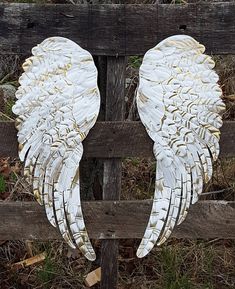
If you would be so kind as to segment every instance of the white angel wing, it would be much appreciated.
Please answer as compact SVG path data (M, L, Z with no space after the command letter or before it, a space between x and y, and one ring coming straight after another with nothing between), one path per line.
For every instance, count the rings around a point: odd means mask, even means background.
M165 39L145 54L140 70L140 82L137 95L137 105L140 117L149 135L154 142L154 154L157 161L155 191L151 215L143 238L137 252L137 257L144 257L153 247L156 242L159 246L169 237L175 225L181 223L186 217L190 204L197 201L203 187L203 179L206 183L212 176L212 161L217 159L219 152L219 140L220 134L219 129L223 123L219 114L225 107L221 99L222 92L217 82L219 76L212 70L215 65L211 57L203 54L206 48L191 37L184 35L177 35Z
M33 56L27 59L23 66L24 72L19 80L20 86L16 93L17 101L13 108L13 112L18 115L16 122L20 150L19 154L21 161L25 160L25 175L28 176L29 181L33 181L33 188L35 196L39 203L44 205L48 219L53 226L57 226L66 242L73 248L78 247L88 260L94 260L96 257L86 231L81 208L79 178L79 165L83 152L82 142L95 123L99 112L100 102L100 97L97 85L97 72L91 54L72 41L61 37L50 37L32 49Z

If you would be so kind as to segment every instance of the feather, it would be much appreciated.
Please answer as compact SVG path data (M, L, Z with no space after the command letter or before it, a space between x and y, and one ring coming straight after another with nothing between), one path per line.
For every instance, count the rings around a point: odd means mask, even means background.
M211 57L204 54L205 48L190 36L182 35L177 35L165 39L145 54L140 70L140 81L137 93L137 106L141 120L154 143L154 154L157 162L155 190L152 209L147 227L143 238L137 252L137 257L144 257L153 247L156 242L159 246L166 241L176 225L182 223L186 216L191 203L195 203L202 191L203 181L208 182L212 175L212 161L217 159L219 152L219 129L222 125L221 113L225 107L221 99L222 92L218 84L218 75L212 70L215 65Z
M19 154L21 161L25 160L25 167L24 172L29 182L33 182L33 188L35 196L39 203L43 205L48 219L53 226L57 226L66 242L73 248L79 248L89 260L95 260L95 254L88 237L83 218L80 198L79 165L83 152L82 142L96 121L100 106L100 96L97 84L97 71L90 53L83 49L71 40L60 37L50 37L32 49L32 56L26 60L23 66L24 72L19 79L20 86L16 93L17 101L13 108L13 112L17 115L16 126L18 130L18 138L20 150Z

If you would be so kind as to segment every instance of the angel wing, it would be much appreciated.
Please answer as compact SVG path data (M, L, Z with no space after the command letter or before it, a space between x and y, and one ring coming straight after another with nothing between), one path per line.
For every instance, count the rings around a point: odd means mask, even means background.
M34 194L39 203L44 206L48 219L53 226L57 226L66 242L73 248L79 248L88 260L95 260L96 256L88 237L83 218L80 199L79 172L79 165L83 152L82 142L95 123L99 112L100 102L100 96L97 84L97 71L90 53L83 49L71 40L60 37L50 37L32 49L33 56L27 59L23 65L24 72L19 80L20 86L16 93L17 101L13 108L13 112L17 115L16 126L18 130L19 154L21 161L25 161L24 173L33 185Z
M212 70L215 64L211 58L204 54L205 47L189 36L183 35L177 35L165 39L145 54L140 70L140 81L137 94L137 105L140 117L149 135L154 142L153 150L157 162L155 190L152 209L148 224L143 238L137 252L138 257L144 257L153 247L156 242L159 246L167 240L176 224L180 224L186 217L190 204L195 203L202 191L203 181L208 182L212 175L212 161L217 159L219 152L219 142L220 134L219 129L222 124L220 113L224 110L225 106L221 99L222 91L217 83L218 75Z

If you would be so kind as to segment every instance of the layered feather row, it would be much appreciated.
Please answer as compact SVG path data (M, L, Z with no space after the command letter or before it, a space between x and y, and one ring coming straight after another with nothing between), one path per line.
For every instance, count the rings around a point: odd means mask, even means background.
M51 37L32 49L33 56L27 59L23 65L24 72L19 80L20 86L16 94L17 101L13 108L13 112L20 116L16 119L20 149L19 154L21 161L25 161L24 173L33 184L34 195L40 204L44 205L48 219L53 226L57 226L66 242L73 248L78 247L89 260L95 260L95 254L88 237L83 218L80 197L79 165L83 152L82 142L97 119L100 105L100 97L97 85L97 71L90 53L68 39L60 37Z
M222 92L218 84L218 75L213 71L214 63L211 57L204 54L205 48L190 36L178 35L167 38L145 54L140 70L140 82L137 95L137 106L141 120L154 143L153 151L157 161L155 190L152 210L144 236L137 252L137 257L143 257L152 249L155 243L159 245L166 241L175 226L185 219L190 205L196 202L203 189L203 183L208 181L212 175L212 161L217 159L219 152L219 132L222 122L220 114L225 107L221 99ZM44 205L48 219L52 225L58 227L63 237L72 248L79 248L88 260L95 260L95 254L88 237L83 218L80 197L79 165L83 152L82 142L96 121L100 105L100 97L97 85L97 72L91 55L72 41L61 37L51 37L32 49L33 56L27 59L23 66L24 72L19 80L20 86L16 94L18 100L12 110L17 116L18 140L20 144L20 159L25 162L25 174L33 186L35 196L39 203Z
M153 150L157 161L155 191L151 215L143 238L137 252L137 257L143 257L152 249L155 243L159 245L166 241L175 226L185 220L190 204L196 202L203 189L203 181L207 182L212 177L212 161L217 159L219 152L219 140L220 134L219 129L222 124L220 113L226 108L221 99L222 92L218 84L218 75L212 70L215 64L211 57L204 54L205 48L191 37L184 35L178 35L167 38L145 54L140 70L140 82L137 95L137 105L140 117L149 135L154 142Z

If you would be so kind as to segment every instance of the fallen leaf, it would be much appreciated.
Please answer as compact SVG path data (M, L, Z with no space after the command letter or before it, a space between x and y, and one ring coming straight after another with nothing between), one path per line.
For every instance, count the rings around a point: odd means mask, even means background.
M11 172L11 166L10 168L9 158L3 158L1 159L0 160L0 172L3 177L8 178Z

